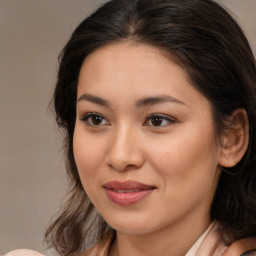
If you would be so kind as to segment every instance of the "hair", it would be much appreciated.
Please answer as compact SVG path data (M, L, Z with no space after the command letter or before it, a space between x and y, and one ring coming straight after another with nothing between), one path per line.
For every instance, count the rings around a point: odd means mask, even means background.
M78 78L81 66L87 56L100 47L109 44L127 41L149 45L160 48L169 53L173 60L187 72L191 84L211 102L213 117L217 134L221 133L225 129L227 117L236 109L241 108L246 110L249 122L249 143L247 151L239 163L233 167L223 169L211 208L211 219L219 222L223 228L223 237L228 243L244 237L256 235L256 139L255 135L256 113L256 66L254 57L246 37L237 23L225 9L212 0L113 0L104 4L88 17L76 28L71 37L59 56L59 66L58 77L53 99L57 123L64 131L64 143L67 162L67 172L70 184L69 198L58 218L49 226L45 237L50 247L54 247L61 255L74 255L82 250L86 241L90 240L93 232L96 241L109 233L114 232L99 215L85 193L80 180L73 153L73 137L76 115L76 103Z

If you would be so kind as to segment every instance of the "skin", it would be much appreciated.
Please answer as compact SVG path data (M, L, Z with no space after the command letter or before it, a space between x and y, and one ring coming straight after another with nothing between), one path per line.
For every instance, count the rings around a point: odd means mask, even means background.
M225 252L223 256L234 256L238 255L245 256L256 256L256 237L252 237L250 238L245 238L237 241L232 244Z
M169 255L184 256L189 249L210 224L210 218L209 211L219 178L220 172L219 164L222 154L217 145L210 102L191 85L184 70L174 63L171 59L158 49L151 46L126 42L108 45L98 49L87 57L82 66L79 77L77 99L77 117L75 127L73 144L75 159L83 186L90 199L104 219L117 231L117 238L111 249L110 255L133 256L148 255ZM112 202L108 197L103 187L105 183L113 180L122 181L132 180L156 187L152 193L135 204L123 206ZM162 122L157 127L150 114L157 114L162 116ZM164 100L156 102L150 101L146 102L141 99L164 96ZM96 126L94 122L99 115L102 119ZM92 112L99 113L95 116L84 116ZM102 100L96 100L90 95L96 96Z

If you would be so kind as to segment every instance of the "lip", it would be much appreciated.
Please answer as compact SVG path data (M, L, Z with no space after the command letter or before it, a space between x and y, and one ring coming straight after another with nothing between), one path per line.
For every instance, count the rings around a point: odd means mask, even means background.
M115 181L111 181L103 185L103 187L105 190L107 195L111 201L117 204L122 205L131 205L136 203L140 201L149 195L157 188L154 186L145 184L135 181L127 181L123 182Z

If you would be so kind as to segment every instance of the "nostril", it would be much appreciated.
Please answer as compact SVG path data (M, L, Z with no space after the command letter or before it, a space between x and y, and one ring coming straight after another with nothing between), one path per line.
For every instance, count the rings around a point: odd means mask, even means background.
M135 148L129 148L126 144L126 147L121 144L117 146L112 148L111 149L106 155L106 163L113 169L118 171L122 171L135 170L141 168L144 162L144 156L142 152L142 151L134 149Z
M118 171L126 171L138 169L139 168L135 165L131 164L119 163L120 164L116 163L110 163L109 165L111 169L114 169Z

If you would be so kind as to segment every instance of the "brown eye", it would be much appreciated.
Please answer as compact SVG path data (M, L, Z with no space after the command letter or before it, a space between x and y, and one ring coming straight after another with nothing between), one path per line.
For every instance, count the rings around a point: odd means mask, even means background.
M97 115L91 117L91 122L95 125L100 125L102 123L103 119L101 116L95 116Z
M82 117L81 120L87 124L85 125L91 126L95 126L110 125L110 124L104 117L99 114L95 113L88 113Z
M151 122L153 126L160 126L162 124L163 120L163 118L161 117L152 117Z
M158 127L163 126L167 126L171 124L176 122L176 121L169 117L164 115L158 114L153 114L148 117L143 125L150 126Z

